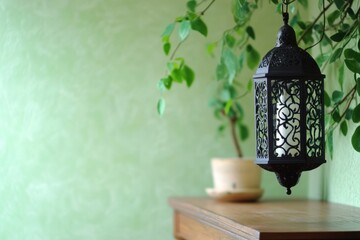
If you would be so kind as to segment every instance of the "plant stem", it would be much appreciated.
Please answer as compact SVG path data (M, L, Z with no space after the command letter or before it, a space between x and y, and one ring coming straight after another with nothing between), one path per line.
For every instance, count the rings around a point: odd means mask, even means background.
M185 39L181 41L180 41L175 48L172 53L169 59L170 61L173 60L179 48L186 39ZM201 16L205 14L206 12L216 0L212 0L205 8L205 9L200 12L200 14ZM202 3L205 1L201 2Z
M342 104L353 92L354 91L356 90L357 85L355 85L340 101L336 103L333 109L330 113L332 114L338 106ZM351 99L352 101L352 98Z
M243 158L243 154L241 149L240 146L238 139L238 137L236 133L236 125L237 119L235 118L231 118L230 121L231 129L231 133L235 149L236 149L237 155L237 156L241 158L242 156Z
M205 13L211 6L215 1L216 0L212 0L209 4L205 9L201 11L200 15L204 15Z
M356 91L356 89L357 85L355 85L348 93L343 99L341 102L345 102L343 100L347 99L350 95L350 98L347 103L343 112L340 116L340 118L339 122L333 122L326 131L325 135L326 134L330 131L333 131L339 124L344 117L345 117L346 113L350 106L352 101L354 98ZM334 111L333 109L332 113Z
M299 38L297 42L299 44L305 36L313 27L323 14L325 14L325 13L331 6L334 2L332 2L328 4L320 13L315 19L310 26L307 27L303 32Z
M171 56L170 57L169 61L170 59L170 61L174 59L176 53L181 45L184 41L185 40L181 41L180 41L175 48Z

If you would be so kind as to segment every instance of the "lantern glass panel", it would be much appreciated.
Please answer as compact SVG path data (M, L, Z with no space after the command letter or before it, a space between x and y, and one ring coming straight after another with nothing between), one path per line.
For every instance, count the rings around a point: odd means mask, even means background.
M301 81L298 79L294 79L290 80L287 79L283 80L271 80L271 84L272 88L271 95L273 110L273 149L275 157L296 157L301 155L301 137L300 112L301 100L300 102L301 94Z
M323 154L323 123L322 125L323 117L323 93L322 89L323 81L319 80L306 80L306 90L307 94L306 101L306 150L308 157L321 157Z

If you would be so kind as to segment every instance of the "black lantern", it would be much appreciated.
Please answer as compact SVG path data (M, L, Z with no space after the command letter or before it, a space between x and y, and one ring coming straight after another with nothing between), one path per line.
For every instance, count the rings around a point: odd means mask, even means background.
M254 76L255 96L256 149L256 164L265 169L275 173L280 184L287 188L287 194L291 194L291 188L297 184L302 171L312 170L325 163L324 124L324 109L323 104L324 90L323 83L325 75L321 74L320 70L314 59L304 50L297 46L295 32L292 27L288 25L288 13L283 13L284 23L278 33L276 47L269 51L262 60Z

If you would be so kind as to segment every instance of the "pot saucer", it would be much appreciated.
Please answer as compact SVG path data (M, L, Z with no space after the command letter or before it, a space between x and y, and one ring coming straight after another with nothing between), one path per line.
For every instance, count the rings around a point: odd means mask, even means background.
M209 196L219 201L236 202L256 201L257 200L261 197L263 193L263 189L241 189L230 191L225 191L219 190L212 188L207 188L206 191L208 195Z

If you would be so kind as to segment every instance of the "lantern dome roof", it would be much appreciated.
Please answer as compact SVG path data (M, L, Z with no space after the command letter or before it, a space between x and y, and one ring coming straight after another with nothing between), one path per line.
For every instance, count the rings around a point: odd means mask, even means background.
M291 26L286 24L279 29L276 45L273 49L268 52L262 60L253 78L270 77L283 77L317 79L326 77L320 73L321 72L317 64L310 54L304 50L298 47L296 41L295 32Z

